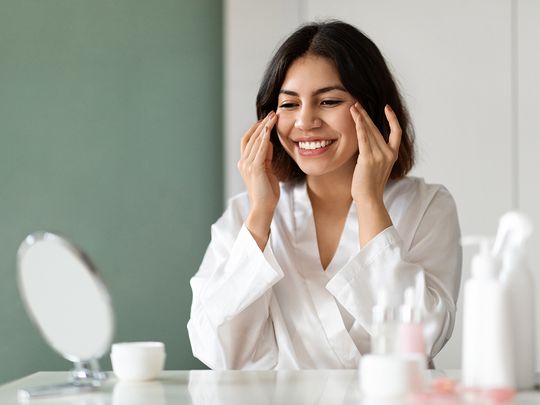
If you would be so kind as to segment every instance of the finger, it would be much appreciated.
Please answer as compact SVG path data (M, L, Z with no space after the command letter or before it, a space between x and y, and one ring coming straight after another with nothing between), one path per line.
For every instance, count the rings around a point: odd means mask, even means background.
M260 136L265 126L272 117L276 114L271 111L259 124L255 129L255 130L248 141L245 148L244 149L244 155L248 157L251 153L253 149L253 147L257 140Z
M271 141L269 141L268 144L266 155L265 166L265 170L271 180L278 182L276 181L278 181L277 177L274 172L272 164L273 152L273 145Z
M262 131L257 135L257 139L255 140L247 158L247 162L253 162L257 155L262 142L265 135L269 138L272 129L276 120L275 116L272 116L266 123L262 129Z
M244 154L249 155L251 149L258 136L260 135L261 131L265 124L268 119L268 116L263 119L259 121L258 121L257 125L247 141L244 150Z
M276 121L275 116L266 124L263 135L261 137L261 144L259 145L259 149L254 159L254 163L258 165L263 165L267 159L270 147L272 146L270 141L270 137L271 131ZM270 159L271 161L271 154Z
M355 123L355 126L357 135L359 150L359 154L367 153L371 153L371 145L366 133L366 127L362 116L359 109L359 104L355 103L350 109L351 114Z
M266 163L270 163L271 164L273 157L273 145L271 141L269 141L268 144L266 156L265 161Z
M270 132L266 127L263 135L262 135L260 144L257 152L255 157L254 158L253 163L257 166L264 166L268 152L270 141L269 142L270 135L269 137Z
M367 128L367 136L371 142L372 149L376 149L382 152L387 148L386 142L384 138L366 110L360 107L360 112Z
M259 125L260 125L261 121L259 120L251 125L249 129L246 131L241 140L240 145L240 153L242 154L248 142Z
M258 152L263 138L266 131L266 126L259 135L257 135L255 140L251 146L249 153L245 158L246 162L248 162L248 164L251 164L254 160Z
M361 109L361 113L369 129L368 134L369 139L370 137L371 143L373 156L376 158L385 156L384 157L393 161L397 158L397 151L393 150L391 145L388 144L378 128L373 121L365 109Z
M391 131L389 137L389 141L388 143L390 147L395 153L397 157L397 155L401 141L402 134L402 130L396 115L395 113L388 104L385 108L385 114L387 119L389 123L390 129Z

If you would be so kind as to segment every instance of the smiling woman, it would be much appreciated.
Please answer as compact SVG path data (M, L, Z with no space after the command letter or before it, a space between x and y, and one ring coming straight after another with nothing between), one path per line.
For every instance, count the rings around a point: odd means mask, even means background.
M392 169L391 178L403 177L414 165L413 129L408 114L391 74L379 50L373 42L355 28L346 24L326 24L322 26L316 24L306 26L292 34L276 53L265 73L257 98L257 113L260 120L279 105L278 112L292 108L298 103L298 94L288 87L292 76L291 70L303 70L300 77L318 87L314 90L313 97L318 96L321 106L333 107L354 100L360 102L387 142L390 129L383 111L386 104L391 105L402 128L402 139L397 161ZM274 168L283 180L303 179L305 174L280 146L279 142L275 142L277 134L274 132L271 137L275 147L274 160ZM313 58L318 59L319 63L300 63ZM290 99L282 98L291 95Z
M358 143L354 124L349 109L355 102L354 97L344 89L334 65L329 59L318 56L308 55L297 59L290 67L285 77L278 100L278 113L277 133L280 141L276 149L281 145L287 157L297 164L299 173L316 176L328 172L335 172L338 176L341 169L350 173L350 165L355 163L350 159L358 152ZM308 159L311 157L319 157L319 159Z
M379 50L365 35L350 25L337 21L304 25L287 39L270 62L257 97L258 121L248 129L241 141L241 156L238 166L248 192L232 198L225 213L212 227L212 240L197 274L192 278L193 300L188 328L194 355L213 368L267 369L272 368L357 368L362 354L370 352L371 312L376 295L388 296L391 305L399 304L406 288L416 283L419 306L424 316L427 354L431 360L451 336L461 272L460 230L453 198L443 186L426 184L422 179L406 176L414 161L412 132L407 113L393 79Z

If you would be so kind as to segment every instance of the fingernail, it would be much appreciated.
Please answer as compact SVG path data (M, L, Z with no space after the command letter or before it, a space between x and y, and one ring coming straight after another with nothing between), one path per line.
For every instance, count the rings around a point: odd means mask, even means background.
M386 106L390 112L393 112L393 110L389 104L386 105Z

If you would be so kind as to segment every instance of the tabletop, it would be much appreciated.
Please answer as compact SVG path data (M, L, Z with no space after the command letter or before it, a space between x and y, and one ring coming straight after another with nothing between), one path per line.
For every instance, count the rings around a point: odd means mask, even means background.
M190 404L197 405L246 404L267 405L288 404L298 405L329 404L333 405L366 404L371 405L382 404L387 405L429 403L440 404L441 399L412 398L392 400L378 400L362 397L359 389L358 374L357 370L238 371L186 370L184 371L163 371L157 380L137 383L117 381L112 374L99 390L84 394L35 400L29 403L41 405L57 404L68 405L144 405ZM18 389L65 382L70 374L66 372L38 372L0 387L0 404L5 405L18 404L17 393ZM540 404L540 392L519 392L511 404ZM428 371L428 379L443 376L458 378L459 372L450 370L443 371ZM448 404L458 405L466 402L460 397L447 397L444 401Z

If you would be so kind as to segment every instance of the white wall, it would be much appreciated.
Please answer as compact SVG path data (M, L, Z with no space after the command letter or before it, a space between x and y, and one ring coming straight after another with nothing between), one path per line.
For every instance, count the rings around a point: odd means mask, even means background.
M538 178L540 174L540 80L540 2L536 0L519 0L517 3L516 24L516 55L514 62L517 73L515 83L516 91L515 102L516 126L516 155L515 164L517 169L516 180L518 187L518 206L530 216L536 226L536 232L530 240L528 250L531 266L535 274L537 297L536 309L537 321L535 325L540 325L540 209L540 183ZM537 326L537 348L540 347L540 332ZM540 355L537 349L537 360Z
M242 180L237 170L237 164L240 153L240 140L243 134L256 119L255 100L259 84L266 65L279 44L285 38L287 34L295 29L301 19L297 0L275 0L271 2L260 0L226 0L224 9L225 19L224 23L225 35L224 57L225 61L224 117L225 125L225 168L224 172L225 192L227 198L243 190Z
M534 174L539 165L535 155L540 143L534 119L539 105L537 95L540 90L540 53L536 44L540 34L540 27L535 23L540 17L540 2L533 0L456 0L448 1L418 0L334 0L331 5L325 0L303 0L268 2L260 0L227 0L226 5L226 151L226 192L228 197L244 188L235 166L239 156L239 141L243 133L256 118L254 104L260 78L272 52L282 40L302 22L324 18L339 18L351 23L366 33L382 50L400 83L417 131L418 163L412 174L447 186L456 199L463 234L480 233L494 234L499 215L519 204L540 225L540 217L535 208L540 206L540 192L536 191ZM437 367L460 368L461 330L461 299L454 336L436 359ZM470 253L467 249L464 259L464 278L469 276ZM540 269L540 254L534 254L532 262ZM532 242L539 247L540 238L536 237Z

